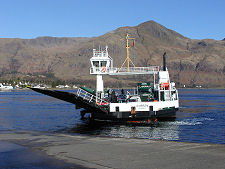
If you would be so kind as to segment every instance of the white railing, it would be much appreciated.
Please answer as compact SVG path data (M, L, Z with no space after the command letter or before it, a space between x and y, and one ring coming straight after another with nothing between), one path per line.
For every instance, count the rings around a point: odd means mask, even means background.
M96 51L93 53L93 57L108 57L107 53L105 52L100 51Z
M140 73L157 72L159 71L159 66L153 66L149 67L129 67L129 70L127 67L123 67L118 69L119 68L115 68L114 71L122 73L123 72L127 72Z
M93 102L99 105L108 105L108 102L99 98L94 95L93 95L90 93L80 88L77 90L77 96L81 97L83 99L88 101L89 102Z
M153 66L149 67L131 67L128 69L127 67L117 68L95 68L91 67L90 70L90 74L102 74L117 75L121 75L138 74L155 74L159 72L160 71L160 67L158 66Z

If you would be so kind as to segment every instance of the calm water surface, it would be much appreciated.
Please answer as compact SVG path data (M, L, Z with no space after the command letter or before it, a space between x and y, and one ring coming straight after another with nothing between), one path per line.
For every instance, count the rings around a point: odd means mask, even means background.
M115 137L136 138L170 140L188 142L213 143L225 144L225 89L179 89L180 105L180 109L177 113L177 119L174 121L160 122L154 125L149 126L120 125L104 124L91 124L86 121L80 120L79 110L75 110L74 105L29 90L8 92L0 92L0 132L11 131L18 131L22 130L29 131L62 132L72 134L70 135L79 134L83 134Z

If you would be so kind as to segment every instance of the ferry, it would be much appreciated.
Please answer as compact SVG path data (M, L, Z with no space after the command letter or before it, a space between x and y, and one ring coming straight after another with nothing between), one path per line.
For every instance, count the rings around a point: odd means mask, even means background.
M76 109L81 109L80 113L82 118L89 112L91 119L102 121L119 121L135 123L144 122L148 122L164 119L176 118L176 113L179 108L179 104L178 91L175 86L175 83L170 81L169 73L166 64L166 53L163 54L163 66L136 67L129 56L130 45L129 40L133 40L128 33L125 38L126 44L127 56L121 67L118 68L113 66L113 61L108 52L108 46L103 50L99 50L93 49L93 55L90 59L91 65L90 74L96 76L96 89L94 89L83 87L78 88L75 93L53 90L46 90L29 87L30 89L74 104ZM153 82L137 82L137 85L133 91L121 89L119 93L119 90L105 89L104 84L103 76L135 76L143 75L152 76Z

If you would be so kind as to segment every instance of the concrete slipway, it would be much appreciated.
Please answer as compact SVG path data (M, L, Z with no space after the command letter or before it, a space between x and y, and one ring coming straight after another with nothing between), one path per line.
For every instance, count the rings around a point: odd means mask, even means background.
M15 132L0 132L0 156L3 163L6 159L8 164L12 160L16 166L10 166L13 168L20 166L24 168L41 163L45 162L46 168L105 168L144 169L148 168L155 169L207 169L217 169L215 168L221 169L225 168L225 145L191 143L160 141L145 139L137 139L115 138L74 135L54 133L24 132ZM24 157L24 167L21 161L15 162L15 159L5 158L5 153L10 152L12 153L18 150L18 146L25 148L27 153L32 152L29 156L28 161ZM38 154L38 158L40 159L40 156L45 156L45 160L38 160L34 164L29 161L36 159ZM7 167L7 164L0 164L0 168ZM21 150L20 157L24 153ZM48 164L49 160L52 165Z

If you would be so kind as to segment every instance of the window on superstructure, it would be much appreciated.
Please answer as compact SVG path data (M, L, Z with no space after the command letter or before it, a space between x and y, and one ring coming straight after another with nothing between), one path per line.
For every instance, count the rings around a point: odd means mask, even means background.
M101 61L101 67L106 67L107 61Z
M99 67L99 61L93 61L93 66L98 67Z

